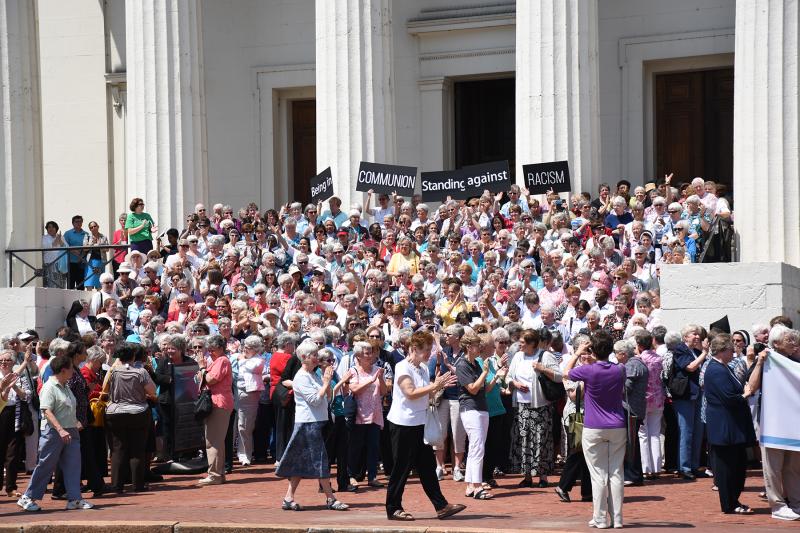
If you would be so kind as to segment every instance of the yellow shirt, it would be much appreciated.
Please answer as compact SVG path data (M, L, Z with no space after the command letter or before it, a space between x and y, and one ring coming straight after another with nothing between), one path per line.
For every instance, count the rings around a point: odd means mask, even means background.
M401 253L397 252L392 254L391 259L387 267L387 272L396 272L403 266L408 266L409 270L409 275L412 276L418 273L419 269L419 258L415 253L411 252L408 258L404 256Z
M446 299L440 303L437 314L442 320L445 328L455 323L457 315L462 311L469 312L470 310L469 306L464 302L460 302L457 304L448 312L452 303Z

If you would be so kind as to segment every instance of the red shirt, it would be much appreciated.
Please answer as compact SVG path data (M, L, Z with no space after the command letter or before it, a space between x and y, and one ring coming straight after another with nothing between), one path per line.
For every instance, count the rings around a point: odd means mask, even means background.
M281 376L288 362L293 356L292 354L281 352L274 352L270 360L270 397L271 399L276 385L282 380Z

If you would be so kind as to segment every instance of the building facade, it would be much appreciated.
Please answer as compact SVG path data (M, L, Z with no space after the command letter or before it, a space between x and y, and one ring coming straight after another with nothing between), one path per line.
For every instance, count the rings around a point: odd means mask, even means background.
M699 175L733 187L741 260L800 263L798 84L798 1L792 0L317 0L0 0L0 111L0 169L3 179L0 248L38 246L44 220L57 220L65 230L73 213L98 222L109 234L132 197L141 196L162 230L180 223L197 201L243 206L253 201L263 208L309 197L308 180L319 170L332 167L335 191L347 205L364 200L355 190L355 172L361 160L439 170L506 158L519 177L523 164L569 159L574 189L595 192L600 182L626 178L635 185L672 171L680 180Z

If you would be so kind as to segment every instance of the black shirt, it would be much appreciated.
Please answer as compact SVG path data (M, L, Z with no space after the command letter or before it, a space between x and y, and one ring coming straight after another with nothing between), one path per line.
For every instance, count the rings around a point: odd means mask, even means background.
M459 386L459 403L460 411L467 411L472 410L488 412L488 408L485 395L485 383L474 396L467 391L465 386L474 382L478 379L482 373L482 369L477 362L470 363L466 357L462 357L457 360L455 365Z

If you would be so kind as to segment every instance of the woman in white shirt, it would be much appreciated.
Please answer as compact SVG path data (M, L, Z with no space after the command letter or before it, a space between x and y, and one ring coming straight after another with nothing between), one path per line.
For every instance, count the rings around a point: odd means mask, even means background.
M275 474L280 477L289 478L289 486L282 504L282 510L301 511L301 506L294 501L294 496L301 479L318 479L321 487L326 496L326 505L329 510L344 511L350 507L334 498L330 483L330 467L322 431L328 420L328 404L334 395L331 387L334 371L333 366L327 366L320 378L314 371L319 364L317 345L311 341L305 341L296 348L295 353L302 363L302 367L292 379L292 388L294 392L295 408L294 429Z
M561 382L561 377L557 361L552 353L540 349L540 334L535 330L525 330L521 337L521 350L515 354L509 367L508 379L515 389L513 403L516 407L516 416L513 427L512 440L512 464L515 469L521 471L524 477L518 486L523 487L533 487L532 477L537 474L540 479L538 485L541 488L547 487L547 477L554 469L553 415L555 406L545 398L538 380L539 372L548 371L546 377L556 382Z
M43 271L44 287L59 288L65 288L65 271L67 267L65 252L57 250L42 252L43 260ZM48 221L45 226L46 233L42 236L42 248L51 248L56 249L66 246L63 240L58 224L53 221Z
M437 391L456 384L458 379L449 371L436 377L434 383L430 383L428 364L434 340L429 332L421 330L414 333L409 340L409 355L395 366L395 385L392 391L392 403L387 419L393 423L389 428L394 464L389 481L386 500L386 512L389 520L410 521L415 519L402 508L402 498L406 482L412 468L416 471L426 494L437 511L437 517L443 519L462 511L466 506L458 504L449 504L441 492L436 474L436 463L432 448L424 442L424 431L429 399Z
M242 466L250 466L253 456L253 437L260 396L265 387L262 375L264 368L264 360L260 355L263 349L263 345L260 337L256 335L251 335L244 340L242 352L238 354L238 371L236 385L236 398L239 440L238 449L238 457Z

